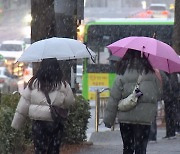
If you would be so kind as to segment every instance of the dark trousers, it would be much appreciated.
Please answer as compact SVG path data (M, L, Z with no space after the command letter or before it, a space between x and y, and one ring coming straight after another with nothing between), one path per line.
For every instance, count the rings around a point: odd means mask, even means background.
M56 124L53 122L42 121L34 120L32 123L32 131L34 146L35 154L59 154L60 150L61 138L62 138L63 130L63 126L61 125Z
M120 123L120 130L123 142L123 154L133 154L135 151L135 154L146 154L146 150L149 136L150 130L150 125L144 125L134 124L130 124Z
M179 132L180 133L180 98L178 99L178 101L177 101L177 110L176 110L176 132ZM180 97L180 96L179 96Z
M173 101L164 101L165 105L164 111L165 109L165 114L166 130L166 136L168 137L175 136L176 122L176 117L175 113L176 109L175 104Z
M157 139L157 129L156 116L155 116L154 120L151 125L149 137L149 141L156 141Z

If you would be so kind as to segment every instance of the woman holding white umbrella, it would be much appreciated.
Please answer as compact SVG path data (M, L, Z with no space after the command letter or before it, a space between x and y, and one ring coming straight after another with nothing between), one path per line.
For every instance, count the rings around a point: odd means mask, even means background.
M34 76L30 80L19 101L11 126L16 129L20 129L23 125L27 116L32 120L32 130L34 146L35 154L42 154L46 153L51 154L59 154L59 148L61 143L61 139L63 134L63 129L64 125L63 121L55 122L52 117L50 110L50 104L61 108L66 112L74 102L74 97L70 86L67 82L63 80L63 74L60 66L56 58L46 58L48 59L43 59L38 70Z

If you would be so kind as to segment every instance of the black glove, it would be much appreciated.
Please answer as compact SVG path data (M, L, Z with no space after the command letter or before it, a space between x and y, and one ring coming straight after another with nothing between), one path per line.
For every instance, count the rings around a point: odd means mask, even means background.
M138 98L144 94L137 88L135 91L136 93L136 97L138 97Z

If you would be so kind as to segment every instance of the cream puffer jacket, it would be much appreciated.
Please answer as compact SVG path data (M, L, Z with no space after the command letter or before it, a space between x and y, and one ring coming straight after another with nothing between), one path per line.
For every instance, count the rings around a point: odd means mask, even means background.
M17 106L16 110L11 126L16 129L20 129L23 125L27 117L29 116L30 119L37 120L49 121L53 121L50 114L49 105L44 94L36 88L35 89L36 85L31 91L27 86L25 90L24 90ZM63 83L60 89L49 93L49 95L52 104L67 109L75 102L74 96L70 86L67 82L66 85L66 87Z

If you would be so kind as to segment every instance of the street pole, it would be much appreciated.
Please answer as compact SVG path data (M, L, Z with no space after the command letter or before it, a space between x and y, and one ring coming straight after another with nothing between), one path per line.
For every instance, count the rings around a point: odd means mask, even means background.
M31 0L31 14L32 18L31 25L31 42L33 43L40 40L48 38L53 37L56 35L55 32L55 19L54 4L54 0Z
M55 20L56 22L55 27L55 32L57 37L62 37L75 39L77 38L77 34L76 15L76 0L55 0L54 2ZM74 81L71 80L75 78L71 76L74 75L72 67L73 67L72 60L67 60L69 61L60 61L61 66L63 66L64 75L66 80L70 83L72 89L75 93Z
M76 15L77 12L76 5L77 0L55 0L54 8L55 12L56 28L56 35L59 37L66 37L75 39L77 38L77 34Z
M77 23L84 18L84 0L31 0L31 13L32 17L31 28L31 42L33 43L39 40L40 40L52 37L63 37L68 38L77 39ZM70 84L71 82L71 74L77 73L76 72L76 61L74 60L70 60L66 61L59 61L62 66L63 70L65 74L65 78ZM33 75L36 72L38 67L38 63L33 63ZM71 72L71 67L73 67L74 73ZM72 87L73 91L76 87ZM71 86L75 85L74 82Z
M31 14L32 18L31 25L31 43L33 43L40 40L52 37L56 36L55 35L55 21L54 4L54 0L31 0ZM38 68L39 64L40 63L33 63L33 74L35 74Z
M64 37L68 38L77 39L77 27L79 22L78 21L84 18L84 0L55 0L54 7L55 12L56 28L56 36L59 37ZM71 85L72 90L75 92L75 80L77 60L70 60L68 61L62 61L60 62L63 67L65 73L66 79Z

